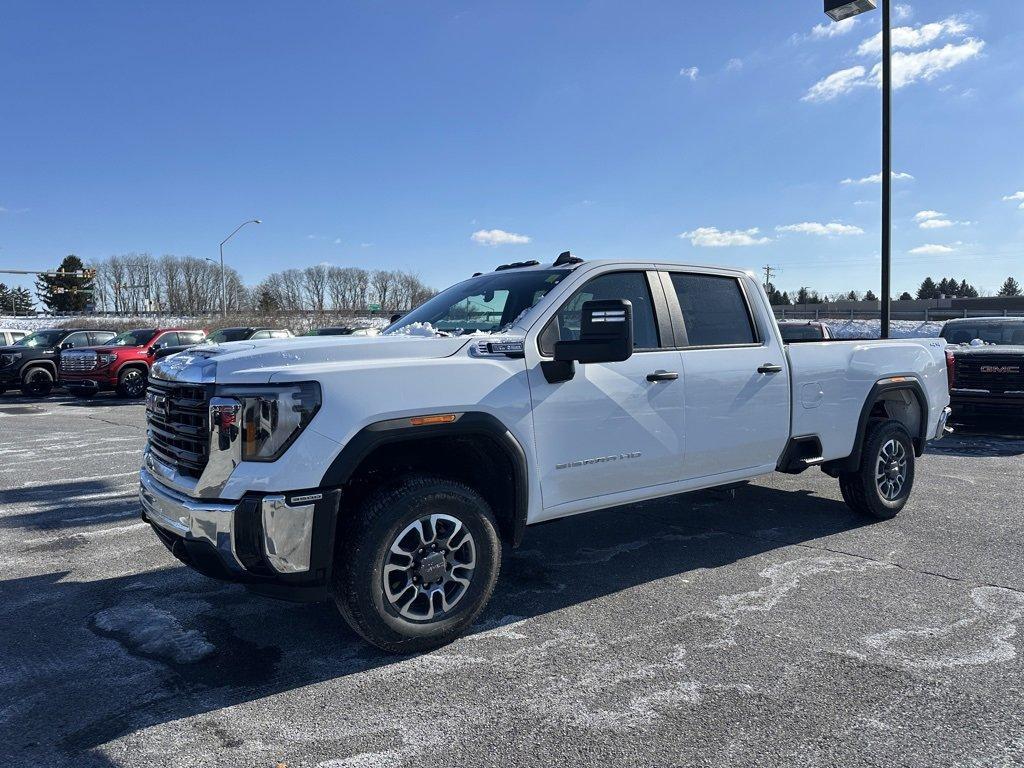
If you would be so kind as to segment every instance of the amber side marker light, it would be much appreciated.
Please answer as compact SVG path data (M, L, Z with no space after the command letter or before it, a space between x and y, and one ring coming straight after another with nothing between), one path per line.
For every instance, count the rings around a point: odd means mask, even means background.
M434 415L419 416L410 418L409 421L412 426L419 426L450 423L455 422L457 418L456 414L438 414Z

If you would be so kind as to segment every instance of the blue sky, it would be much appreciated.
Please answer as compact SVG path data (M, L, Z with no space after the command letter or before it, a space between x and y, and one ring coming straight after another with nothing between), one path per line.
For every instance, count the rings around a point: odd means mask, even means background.
M131 3L107 2L6 3L0 28L0 266L42 269L71 251L87 259L132 251L216 257L218 241L246 217L262 217L228 245L227 258L250 282L273 270L319 262L413 270L437 288L498 263L534 258L547 261L567 248L586 258L627 256L782 269L775 283L788 290L804 284L825 292L877 289L880 184L863 180L879 172L879 92L872 79L880 12L868 13L847 27L831 26L816 0L758 3L742 0L706 2L303 2ZM964 277L993 291L1009 273L1024 279L1024 6L1019 0L973 2L900 2L894 151L895 181L894 290L912 289L925 274Z

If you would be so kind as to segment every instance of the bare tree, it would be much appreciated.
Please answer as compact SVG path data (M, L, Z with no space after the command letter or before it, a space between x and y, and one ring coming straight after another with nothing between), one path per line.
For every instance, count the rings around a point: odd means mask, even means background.
M304 278L304 291L310 303L310 308L321 313L325 307L329 272L326 264L318 264L307 267L303 272Z
M388 302L393 299L393 295L396 285L396 276L394 272L385 270L376 270L371 274L370 282L378 304L385 310L390 309Z

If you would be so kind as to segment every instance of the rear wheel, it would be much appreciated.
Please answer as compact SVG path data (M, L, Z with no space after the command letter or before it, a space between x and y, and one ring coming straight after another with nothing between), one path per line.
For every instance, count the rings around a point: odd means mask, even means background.
M332 592L337 607L350 626L366 640L387 651L406 653L433 649L453 641L476 619L491 597L500 568L501 548L494 517L486 501L474 490L457 482L434 476L412 475L370 494L361 505L352 527L340 534Z
M21 391L25 396L36 397L41 397L49 395L53 388L54 384L54 376L48 368L42 367L34 367L26 371L23 375L21 387Z
M146 372L137 366L123 370L118 376L117 393L123 397L130 398L139 398L145 395L147 380Z
M840 488L844 500L854 511L880 519L891 519L901 511L909 499L914 481L915 461L913 442L907 430L901 422L894 420L877 420L869 424L861 456L861 464L858 470L839 474Z

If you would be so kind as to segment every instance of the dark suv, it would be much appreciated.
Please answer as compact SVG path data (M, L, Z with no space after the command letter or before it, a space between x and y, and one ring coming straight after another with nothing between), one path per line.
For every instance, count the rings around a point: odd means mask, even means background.
M951 402L954 415L962 416L974 413L1003 414L1017 416L1024 414L1024 318L967 318L948 321L944 326L940 336L947 341L947 368L949 377Z
M58 375L59 357L62 350L100 345L111 339L117 334L111 330L68 328L55 328L39 330L19 340L12 345L0 347L0 395L8 388L19 387L24 395L38 397L47 395L52 391Z

